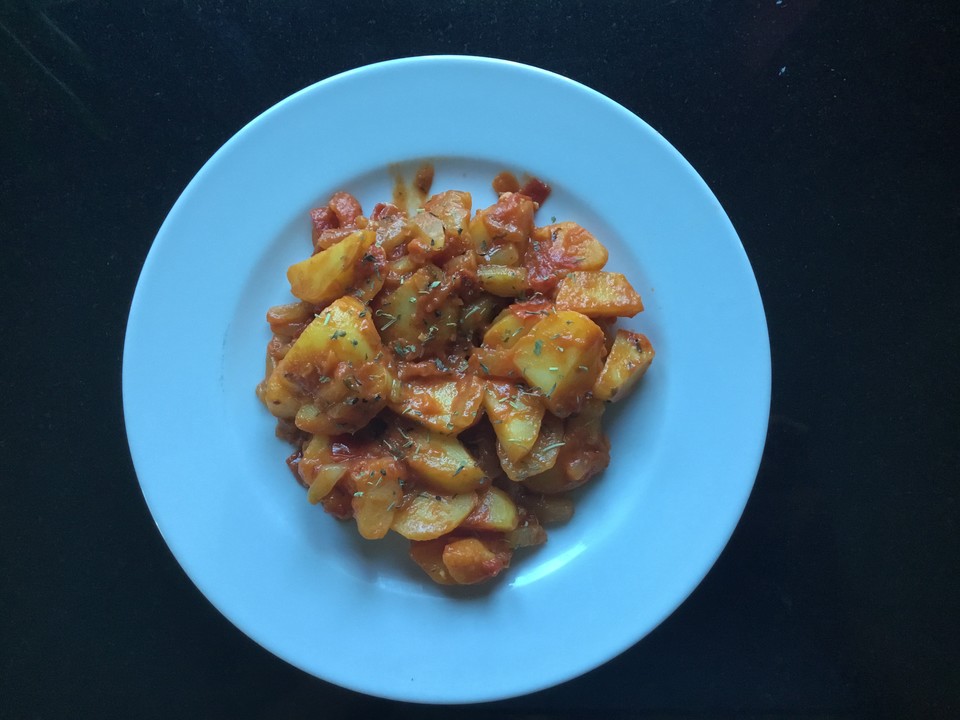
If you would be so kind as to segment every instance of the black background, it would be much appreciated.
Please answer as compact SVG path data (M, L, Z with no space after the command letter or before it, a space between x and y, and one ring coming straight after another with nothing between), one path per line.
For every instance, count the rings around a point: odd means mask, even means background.
M435 53L485 54L538 65L594 87L644 118L682 152L715 192L737 228L757 275L769 322L774 375L770 431L757 485L735 536L704 583L675 614L632 650L585 677L531 696L457 711L467 716L562 717L601 711L612 717L789 716L802 717L949 717L960 712L958 464L960 313L960 238L958 16L954 3L810 1L489 2L34 2L0 1L0 255L3 345L0 533L0 717L114 717L442 717L447 711L366 698L310 677L259 648L214 610L183 574L153 524L135 479L125 439L119 390L125 318L141 265L162 219L192 176L218 147L256 115L294 91L343 70L388 58Z

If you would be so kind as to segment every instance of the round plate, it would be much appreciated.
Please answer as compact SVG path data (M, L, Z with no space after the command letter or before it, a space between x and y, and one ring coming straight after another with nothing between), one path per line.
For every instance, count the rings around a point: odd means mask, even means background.
M477 702L529 693L580 675L630 647L655 627L689 595L717 559L741 515L760 462L769 410L770 360L766 323L755 278L737 235L715 197L682 156L640 119L606 97L565 78L529 66L472 57L423 57L375 64L325 80L286 99L250 123L213 156L184 191L161 228L144 265L130 310L123 360L124 409L131 452L147 504L173 554L206 597L241 630L277 656L325 680L372 695L421 702ZM269 305L291 301L284 269L311 253L308 211L342 188L355 194L366 209L390 197L394 171L407 172L425 159L436 165L434 190L461 189L474 193L474 208L496 201L489 182L500 170L536 175L554 188L537 219L575 220L597 235L611 252L607 268L625 273L645 299L646 311L621 325L648 334L658 355L639 387L606 415L613 457L608 470L578 493L576 517L566 526L551 529L546 546L516 552L511 568L487 586L451 590L436 586L409 560L399 535L372 543L308 502L283 462L291 448L274 437L274 422L253 394L263 373Z

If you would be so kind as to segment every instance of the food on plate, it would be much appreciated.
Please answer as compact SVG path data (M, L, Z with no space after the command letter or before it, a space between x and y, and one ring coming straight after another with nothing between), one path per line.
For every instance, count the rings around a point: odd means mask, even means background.
M535 177L522 185L511 173L500 173L493 183L498 201L474 212L472 195L453 189L431 195L432 167L417 172L416 193L394 192L395 203L377 203L366 216L356 198L342 190L309 214L313 253L286 271L295 302L270 308L266 375L257 388L258 396L277 421L277 434L295 446L287 462L309 499L342 520L353 520L364 539L380 539L393 531L410 541L410 557L435 582L449 586L489 581L509 566L515 551L547 542L545 526L570 520L575 509L568 493L596 477L610 462L610 445L601 424L606 404L623 399L649 368L655 351L645 335L611 326L617 317L632 317L643 310L641 298L623 273L607 270L608 250L589 230L569 221L537 225L537 215L551 188ZM418 207L404 207L415 196Z

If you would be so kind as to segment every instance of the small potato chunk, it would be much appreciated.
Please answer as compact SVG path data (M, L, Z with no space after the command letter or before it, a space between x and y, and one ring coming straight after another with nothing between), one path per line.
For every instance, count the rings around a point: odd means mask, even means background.
M389 372L375 359L381 350L380 340L366 307L354 298L345 295L323 310L303 332L278 363L262 386L262 399L269 411L278 418L297 419L297 426L310 433L333 434L353 431L363 426L386 405L385 391L390 382Z
M361 230L350 235L336 244L289 268L287 274L292 293L302 300L318 305L324 304L344 295L354 283L356 272L355 265L375 240L377 235L371 230Z
M507 307L494 321L483 337L483 345L495 349L509 349L538 322L541 317L528 315L519 316Z
M310 363L316 368L319 360L332 352L340 362L365 362L374 359L381 350L380 337L365 306L355 298L345 296L334 302L318 314L293 345L280 363L284 370L291 370Z
M401 464L392 458L379 458L357 464L351 472L351 478L355 489L352 501L353 514L361 536L367 539L378 539L384 537L392 525L396 512L395 508L402 496L399 480L403 473Z
M336 461L332 455L330 438L324 435L314 435L303 449L303 455L297 466L298 473L308 488L308 501L312 504L317 504L332 491L337 482L345 475L348 469L347 465Z
M428 212L422 212L413 216L410 221L412 227L414 231L414 237L407 246L410 254L431 255L437 255L444 251L446 244L446 236L443 223L438 217Z
M441 379L419 379L398 383L397 392L391 394L389 406L397 415L402 415L438 433L449 435L456 435L477 421L482 406L484 383L473 375L465 375L455 380Z
M643 310L642 299L623 274L614 272L592 271L590 272L572 272L561 279L557 287L556 308L563 310L574 310L592 318L609 317L632 317Z
M443 550L442 559L451 576L457 583L467 585L484 581L494 577L509 566L512 555L512 551L504 540L469 538L450 541Z
M411 501L396 512L391 529L410 540L432 540L455 530L469 515L477 504L477 496L475 492L464 493L452 496L434 495L424 492L413 497Z
M605 350L603 332L592 320L579 313L565 310L549 314L537 323L531 331L517 342L514 348L514 364L525 380L544 395L547 409L560 417L564 417L579 410L588 392L593 388L602 366L602 357Z
M477 506L461 525L461 529L485 532L506 532L517 528L519 518L517 507L506 492L492 486L481 496Z
M528 272L528 284L533 290L544 293L549 293L568 272L581 270L586 271L602 270L608 258L608 253L605 247L589 232L574 222L562 222L547 226L535 228L523 260Z
M395 290L385 295L374 312L377 325L382 335L384 344L388 346L402 359L412 360L425 354L441 352L447 344L455 338L460 310L460 303L440 295L443 291L444 273L434 265L428 263L408 278Z
M424 205L424 211L438 218L441 222L447 238L452 241L456 241L468 227L472 206L472 198L468 192L449 190L435 195L429 198Z
M443 551L449 541L445 536L433 540L421 541L411 541L409 555L430 577L435 582L442 585L456 585L457 583L451 576L443 562Z
M479 283L482 289L496 296L513 298L523 293L526 289L526 270L521 267L511 267L500 265L489 264L480 266L477 271Z
M518 461L514 462L507 456L503 445L498 442L497 449L502 468L508 477L515 482L521 481L548 471L554 466L564 445L563 422L555 416L549 413L544 415L540 433L532 449Z
M295 339L314 319L314 310L311 304L302 302L279 305L270 308L267 313L267 320L274 335L285 340Z
M482 486L487 479L483 471L464 446L454 437L433 432L424 428L415 428L410 430L408 436L412 443L406 457L407 464L423 481L439 491L452 494L469 492Z
M615 401L625 396L643 376L651 364L655 354L654 350L647 337L641 334L621 329L617 331L615 340L599 377L593 389L594 398L606 401Z
M519 386L513 383L492 381L487 383L484 397L484 407L490 420L504 454L513 462L517 462L531 451L540 433L541 424L545 411L544 399L536 395L521 392Z

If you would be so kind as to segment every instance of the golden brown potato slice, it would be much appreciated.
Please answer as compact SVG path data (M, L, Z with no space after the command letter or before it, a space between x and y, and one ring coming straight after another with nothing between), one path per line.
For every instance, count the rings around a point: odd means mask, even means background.
M528 316L520 317L508 308L499 314L483 336L483 345L493 349L509 349L541 319L535 316Z
M445 275L436 265L428 264L418 270L393 291L384 295L374 313L384 344L388 346L402 359L412 360L425 354L438 353L456 336L460 309L459 301L441 297Z
M470 537L451 541L443 548L442 559L450 575L457 583L466 585L481 582L492 578L508 567L512 556L512 551L506 542L500 539L474 538Z
M302 457L297 466L298 473L308 488L308 501L312 504L317 504L332 491L337 482L345 475L348 469L347 465L336 461L331 452L331 442L328 436L321 435L315 435L304 445Z
M391 529L410 540L431 540L454 531L473 510L477 503L477 494L472 492L449 496L435 495L422 491L395 513Z
M540 432L532 449L518 461L514 462L507 455L501 443L498 442L497 450L503 470L510 479L516 482L544 473L549 470L555 465L561 449L564 445L563 421L550 413L546 413L543 418Z
M378 360L381 350L381 343L368 308L354 298L347 296L338 299L318 314L277 364L262 386L262 399L269 411L277 417L296 420L299 428L311 433L334 434L353 431L362 427L385 406L387 389L391 381L388 370Z
M506 532L516 528L519 520L518 510L512 499L504 491L491 486L480 498L476 507L460 526L463 530L468 530L488 532Z
M464 375L454 380L441 378L408 380L397 384L397 392L391 394L389 406L394 412L410 419L437 433L455 435L474 424L479 417L482 406L484 383L473 375Z
M567 274L557 285L556 308L563 310L573 310L592 318L609 317L632 317L643 310L643 304L641 298L623 274L614 272L594 271L580 271Z
M606 401L615 401L625 396L643 376L651 364L655 354L654 350L647 337L641 334L621 329L617 331L615 340L599 377L593 389L594 398Z
M431 196L423 206L424 211L436 217L440 220L447 238L454 240L460 237L468 227L472 206L472 198L468 192L450 190Z
M487 480L483 471L464 446L454 437L434 432L424 428L412 428L408 433L410 444L405 459L412 471L427 484L443 492L452 494L469 492L483 486Z
M371 230L360 230L350 235L334 245L305 260L290 266L287 275L294 296L316 305L324 304L344 295L353 284L356 276L356 264L375 241L377 235Z
M288 340L298 337L314 318L314 307L310 303L300 302L272 306L267 313L267 319L272 333L281 339Z
M602 367L602 358L605 350L603 332L593 321L580 313L564 310L549 314L542 319L514 345L514 364L526 382L543 394L548 409L561 418L577 411L594 385Z
M367 539L378 539L384 537L392 525L402 493L399 481L403 474L403 466L393 458L380 458L358 463L350 472L354 490L352 502L353 513L360 535Z
M564 423L563 440L564 444L560 449L560 454L553 466L543 473L529 477L524 480L524 485L535 492L546 494L555 494L571 490L585 483L607 467L610 457L609 453L610 445L609 441L602 431L601 418L605 407L602 401L592 399L585 403L582 411L577 415L569 417Z
M410 219L410 223L414 230L414 237L407 246L408 250L411 254L424 254L429 255L440 254L445 250L446 242L446 236L444 226L441 220L433 214L426 212L419 212Z
M530 393L522 392L520 386L514 383L491 381L486 384L484 399L484 406L503 452L511 462L517 462L530 452L538 438L545 410L543 398Z
M457 583L451 576L443 562L443 550L449 541L448 537L441 537L433 540L421 541L411 541L409 553L411 558L427 573L434 582L443 585L456 585Z

